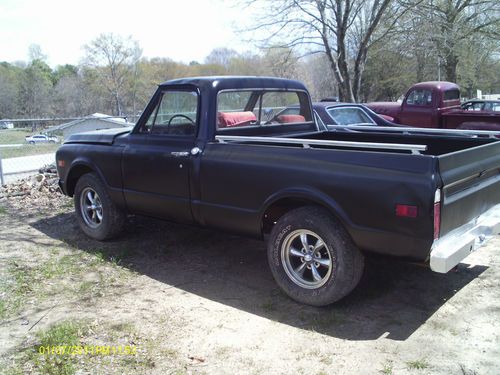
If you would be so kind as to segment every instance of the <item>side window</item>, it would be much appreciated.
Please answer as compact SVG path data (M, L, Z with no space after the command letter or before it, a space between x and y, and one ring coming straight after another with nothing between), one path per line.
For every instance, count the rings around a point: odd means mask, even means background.
M411 105L421 105L419 106L426 105L432 105L432 94L431 90L421 89L414 89L408 96L407 101L406 99L406 104Z
M150 115L147 121L141 130L141 132L156 134L181 135L195 135L196 129L198 102L198 95L195 91L170 90L163 93L157 106Z

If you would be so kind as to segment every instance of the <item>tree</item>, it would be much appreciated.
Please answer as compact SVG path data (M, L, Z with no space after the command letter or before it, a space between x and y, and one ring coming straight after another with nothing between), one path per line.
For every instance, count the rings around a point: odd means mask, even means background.
M374 42L387 35L393 28L398 18L410 9L409 5L389 0L279 0L268 3L266 15L260 18L253 30L266 29L271 35L263 41L271 41L279 38L284 41L284 46L292 48L305 46L309 48L308 53L322 52L326 54L333 74L338 85L340 99L346 101L356 101L359 97L363 74L369 51Z
M29 61L31 62L35 60L46 62L48 56L43 53L41 48L40 45L36 44L31 44L28 48L28 53Z
M500 5L497 0L432 0L421 3L420 7L435 26L433 38L436 48L443 61L447 81L457 82L457 67L459 63L459 51L462 46L473 41L475 37L486 38L490 37L498 40L500 33L499 29L500 23L499 13L500 11Z
M17 95L20 78L23 73L23 69L20 68L5 62L1 62L0 67L0 119L5 118L14 118L17 111Z
M88 44L84 46L85 53L84 64L95 69L110 97L113 104L113 114L120 116L124 115L123 101L124 91L127 81L133 81L136 76L135 71L137 63L142 53L142 51L137 41L132 40L131 37L125 38L110 33L108 34L102 34Z
M225 48L217 48L213 49L210 53L205 59L205 64L218 65L228 68L230 64L232 59L237 57L238 53L235 50L223 47Z
M51 114L50 103L50 97L52 86L52 70L46 63L40 60L33 60L20 77L18 97L18 113L30 118L43 117Z

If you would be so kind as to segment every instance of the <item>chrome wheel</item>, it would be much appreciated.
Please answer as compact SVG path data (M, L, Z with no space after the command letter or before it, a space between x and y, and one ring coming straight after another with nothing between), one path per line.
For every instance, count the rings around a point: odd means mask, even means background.
M281 248L281 260L285 271L289 278L298 286L308 289L316 289L324 285L330 277L333 269L333 263L331 253L321 237L312 231L300 229L292 232L286 237Z
M103 212L102 203L100 198L96 191L89 187L86 187L82 192L80 198L80 209L84 220L87 225L92 228L96 228L100 226L102 222L103 218Z

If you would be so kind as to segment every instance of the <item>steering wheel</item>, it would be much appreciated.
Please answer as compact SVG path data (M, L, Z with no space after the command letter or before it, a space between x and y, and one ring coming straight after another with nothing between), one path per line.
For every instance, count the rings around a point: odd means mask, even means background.
M168 125L170 125L173 119L177 117L181 117L186 119L192 123L194 126L195 124L195 122L189 117L185 115L181 114L177 114L173 115L170 119L169 118Z

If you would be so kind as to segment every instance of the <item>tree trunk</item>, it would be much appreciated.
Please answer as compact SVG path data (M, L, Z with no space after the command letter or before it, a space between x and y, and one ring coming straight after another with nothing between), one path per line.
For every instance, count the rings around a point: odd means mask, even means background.
M453 51L450 51L450 52L446 59L444 69L445 67L446 79L446 80L452 82L456 82L457 80L457 74L456 74L458 62L459 62L458 58Z

